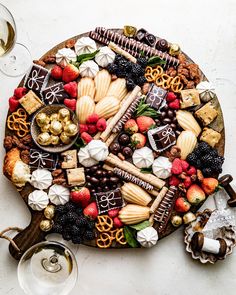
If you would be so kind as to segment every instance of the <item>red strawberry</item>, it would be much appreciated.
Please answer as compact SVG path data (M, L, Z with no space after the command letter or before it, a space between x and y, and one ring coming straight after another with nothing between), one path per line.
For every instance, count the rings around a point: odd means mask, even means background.
M19 105L20 105L19 101L14 97L16 96L13 96L9 98L9 106L10 112L12 112L16 111Z
M186 171L188 175L193 176L191 175L196 175L197 172L195 167L191 166L186 170L188 171Z
M89 131L88 130L88 126L85 124L79 124L79 132L81 133Z
M144 135L140 133L134 133L131 137L131 142L132 146L133 146L138 149L144 147L146 143L146 139L145 135Z
M175 100L169 103L168 106L173 109L177 109L176 110L180 108L180 103L178 99L175 99Z
M187 161L183 160L181 160L181 165L183 169L184 172L186 172L188 167L189 167L189 163Z
M216 189L218 185L219 184L217 179L213 178L204 178L202 182L201 181L201 186L204 191L207 195L210 195L215 192Z
M181 183L180 179L173 175L169 178L169 185L172 186L177 186Z
M173 162L172 161L172 166L171 170L172 174L174 174L178 175L182 173L183 171L182 165L181 164L181 160L179 158L175 158Z
M98 211L97 207L96 202L94 202L90 203L83 211L83 214L93 220L95 220L96 219L98 215Z
M81 133L81 137L85 143L88 143L93 139L91 135L86 132L82 132L84 133Z
M88 206L90 199L91 198L89 189L85 187L79 188L75 187L70 193L70 199L74 202L80 204L84 209L87 205Z
M135 120L134 119L130 119L125 123L124 127L124 131L128 133L129 134L133 134L138 132L138 126Z
M175 100L177 97L175 94L176 93L170 92L169 91L166 97L166 101L169 102L171 102Z
M77 79L79 75L79 69L75 66L73 64L69 64L64 68L62 76L62 80L67 83L73 81Z
M62 78L63 70L60 66L56 65L51 69L51 77L56 80L60 80Z
M109 217L113 218L117 216L118 216L120 209L112 209L108 211L108 213Z
M122 222L119 218L120 217L115 217L113 220L113 224L115 228L119 228L123 227L123 223Z
M184 180L184 183L183 181L185 188L189 188L191 186L192 182L191 178L189 177L191 176L187 176Z
M64 105L71 109L73 111L77 110L76 109L76 104L77 100L75 99L66 99L68 98L64 99Z
M106 129L107 125L106 120L104 118L100 118L97 122L96 124L97 130L102 132L103 131Z
M24 87L19 87L14 90L14 95L15 99L19 99L23 97L27 92L27 89Z
M97 128L96 125L92 124L89 124L87 125L88 129L88 133L91 135L95 134L97 132Z
M70 96L71 97L77 97L77 83L75 82L70 82L64 85L64 89Z
M99 119L99 115L95 113L92 113L94 114L89 115L86 120L86 123L89 124L96 124Z
M201 187L196 184L192 184L188 189L186 194L188 201L192 204L197 205L203 201L204 201L206 197L204 192Z
M175 209L177 212L181 212L183 213L189 211L189 210L191 206L191 205L185 198L181 197L177 198L177 199L175 203Z
M150 117L145 116L141 116L137 118L136 117L136 121L140 132L143 133L147 132L151 127L155 126L155 121Z

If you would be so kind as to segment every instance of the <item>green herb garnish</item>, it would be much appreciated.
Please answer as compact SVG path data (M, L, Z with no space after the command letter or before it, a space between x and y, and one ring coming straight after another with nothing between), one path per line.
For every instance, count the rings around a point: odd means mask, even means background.
M132 225L130 225L130 227L138 231L143 230L141 229L145 229L145 228L150 226L150 222L147 220L145 221L144 221L138 224Z
M149 66L153 67L159 65L165 65L166 63L166 61L165 61L158 56L152 56L154 57L149 58L147 64Z
M77 56L77 60L75 64L76 66L80 66L83 62L93 59L95 56L99 51L100 50L96 50L95 52L83 54Z
M140 172L145 173L152 173L152 167L151 166L147 168L142 168L141 167Z
M75 145L74 143L75 147L79 149L80 148L85 146L85 144L83 140L81 140L83 139L79 137L75 143Z
M124 228L124 232L125 238L127 242L132 248L136 248L140 246L139 245L136 239L136 230L131 228L132 227L125 226Z
M136 110L136 112L135 116L137 117L141 116L145 116L155 118L159 117L158 116L158 115L157 111L152 108L147 104L145 102L145 96L140 102Z

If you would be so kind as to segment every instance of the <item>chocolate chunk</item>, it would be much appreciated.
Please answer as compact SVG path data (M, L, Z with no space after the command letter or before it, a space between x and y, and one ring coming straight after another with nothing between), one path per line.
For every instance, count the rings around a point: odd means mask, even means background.
M154 84L153 84L147 95L146 99L146 103L152 107L157 110L159 110L166 96L167 92L167 91L159 87Z
M94 193L94 195L96 199L97 207L98 205L99 214L105 213L112 209L120 208L123 207L124 202L123 201L120 189L118 187L117 189L104 192ZM107 185L104 189L106 190L109 189Z
M145 38L144 39L145 43L150 46L153 47L155 46L156 42L156 37L152 34L146 34Z
M52 154L38 150L34 149L30 149L30 159L29 166L36 169L39 168L45 168L51 170L57 169L56 168L58 161L58 157L56 154Z
M160 152L165 150L176 143L176 137L174 132L170 125L166 124L168 125L158 127L154 129L150 129L148 132L148 136L149 142L151 146L155 151Z
M38 65L36 65L34 64L25 79L24 84L25 87L32 90L37 93L41 93L40 92L46 85L48 81L50 75L48 70Z
M139 29L137 32L135 39L141 42L143 41L147 33L147 31L146 30L142 28L143 29Z
M45 88L41 93L45 103L47 104L60 103L66 98L68 98L68 94L66 93L64 89L63 84L62 82L55 84L52 86Z
M160 39L156 44L156 49L164 52L167 51L169 46L167 40L163 39Z

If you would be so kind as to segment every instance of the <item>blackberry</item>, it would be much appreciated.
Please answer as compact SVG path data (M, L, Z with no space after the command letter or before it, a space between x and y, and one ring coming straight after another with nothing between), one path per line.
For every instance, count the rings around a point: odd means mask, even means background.
M75 210L75 212L78 213L76 214L80 216L82 214L83 210L81 207L77 207Z
M114 63L117 64L119 64L121 60L124 60L124 57L122 55L118 54L115 56L115 58Z
M218 156L218 160L221 162L221 166L224 162L225 158L222 156Z
M200 169L202 167L202 163L200 159L197 158L197 159L195 163L195 167Z
M191 165L195 166L195 165L197 161L197 157L193 151L192 153L190 153L187 157L187 162Z
M142 76L144 75L145 71L139 64L133 64L132 67L132 72L133 76L137 77Z
M83 238L86 240L93 240L95 237L95 235L93 231L87 230L84 232Z
M115 64L113 63L109 63L111 64L108 64L107 69L110 74L116 74L116 72L118 68L119 67Z
M134 89L135 85L134 81L130 79L129 79L127 80L126 81L126 87L128 91L132 91Z
M93 230L95 226L95 222L91 220L90 219L87 223L87 228L92 230L92 228Z
M60 224L54 224L52 230L54 233L62 233L63 229L62 225Z
M202 170L203 175L206 177L212 176L213 172L211 168L207 167L204 167Z
M68 221L69 222L73 223L78 219L78 215L74 212L70 212L72 211L68 212L66 216Z
M201 162L206 166L211 166L213 161L214 160L210 154L207 154L201 157Z
M141 57L137 58L137 63L143 68L145 68L147 65L147 59L144 57Z
M72 202L67 202L69 203L66 203L64 207L65 207L65 211L69 212L73 212L76 208L76 204L75 206Z
M56 218L56 223L61 224L59 225L63 225L66 224L67 220L67 216L65 215L66 214L62 215Z
M56 205L55 212L56 214L61 215L64 213L65 213L65 209L63 205L58 205L57 207Z
M81 227L86 227L88 223L87 219L85 217L81 217L77 219L75 223L78 227L83 228Z
M67 241L69 241L71 238L71 233L66 231L63 231L62 234L63 239Z
M143 83L144 85L147 81L145 77L144 76L140 76L139 78L138 76L137 83L139 86L143 86Z
M122 67L118 67L118 68L115 73L118 78L125 78L127 73L126 72L124 68Z
M82 242L82 238L79 236L75 236L77 237L72 237L72 242L75 244L81 244Z
M200 142L198 145L197 149L199 150L201 155L205 154L209 152L210 152L211 148L206 142Z
M218 157L218 153L216 149L212 148L214 149L211 149L210 154L212 157Z
M75 225L73 225L71 231L72 237L79 236L81 235L81 232L79 227Z

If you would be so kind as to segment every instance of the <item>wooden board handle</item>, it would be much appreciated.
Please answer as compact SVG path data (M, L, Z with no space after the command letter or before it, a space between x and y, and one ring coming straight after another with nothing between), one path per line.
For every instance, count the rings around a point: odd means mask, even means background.
M15 249L10 243L9 247L9 251L12 256L17 260L19 260L24 253L26 251L33 245L42 241L46 239L45 238L46 233L40 230L39 225L41 221L41 220L46 219L45 218L42 212L37 212L35 211L32 215L31 221L28 227L27 227L13 238L13 240L16 244L20 250L20 252Z

